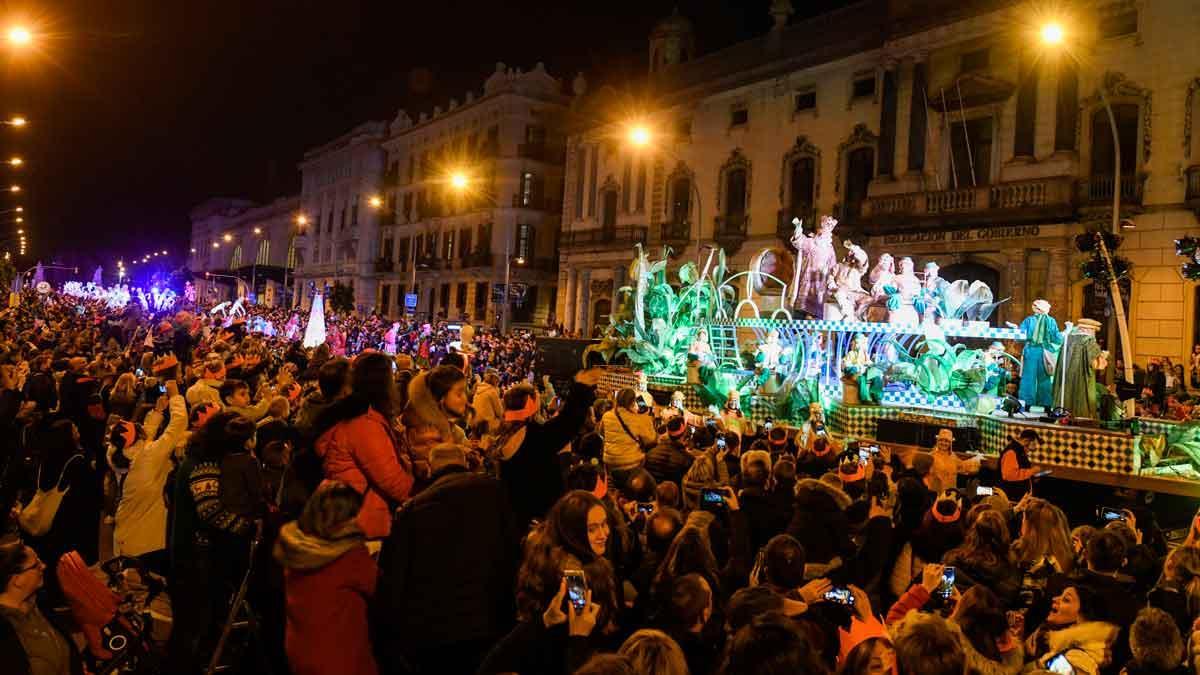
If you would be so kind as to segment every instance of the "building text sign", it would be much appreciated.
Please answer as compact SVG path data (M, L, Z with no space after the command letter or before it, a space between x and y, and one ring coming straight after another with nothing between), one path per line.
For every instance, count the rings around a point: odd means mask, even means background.
M882 236L882 244L887 245L917 243L985 241L1037 237L1040 233L1040 226L1036 225L1028 226L992 226L950 231L939 231L917 232Z

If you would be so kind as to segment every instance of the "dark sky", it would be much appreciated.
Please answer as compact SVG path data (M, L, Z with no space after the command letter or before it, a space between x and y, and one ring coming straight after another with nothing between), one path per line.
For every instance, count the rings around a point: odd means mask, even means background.
M33 236L29 258L91 266L168 247L177 261L186 253L189 209L211 196L238 196L263 201L298 190L296 164L305 149L323 143L367 119L391 119L400 106L414 115L480 88L497 60L526 69L543 60L551 73L569 83L576 71L617 81L621 72L642 74L647 57L646 37L652 25L676 6L696 22L701 53L767 31L770 0L658 0L591 2L572 0L492 0L487 2L448 0L41 0L35 7L0 1L1 17L27 17L40 35L37 51L17 57L5 56L0 74L0 114L25 113L32 124L21 131L0 127L0 152L20 152L28 162L19 179L26 189L21 198ZM807 13L842 2L794 2ZM14 226L1 216L0 238L11 235Z

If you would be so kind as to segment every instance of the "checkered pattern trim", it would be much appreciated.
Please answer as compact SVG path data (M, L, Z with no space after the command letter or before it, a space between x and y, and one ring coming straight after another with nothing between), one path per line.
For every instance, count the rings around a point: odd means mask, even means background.
M1178 427L1179 423L1174 421L1158 419L1144 418L1139 417L1138 420L1142 433L1152 435L1166 435L1173 431Z
M915 387L902 391L883 391L881 400L884 404L932 409L960 411L966 411L965 406L959 398L953 395L942 395L931 398Z
M820 331L879 334L924 335L924 329L920 325L873 322L830 321L824 320L791 321L772 319L736 319L738 327L766 329L782 329L789 328L810 331ZM938 324L947 337L980 338L998 340L1013 340L1024 341L1027 337L1020 329L1007 327L995 328L984 322L968 322L959 324L951 323Z

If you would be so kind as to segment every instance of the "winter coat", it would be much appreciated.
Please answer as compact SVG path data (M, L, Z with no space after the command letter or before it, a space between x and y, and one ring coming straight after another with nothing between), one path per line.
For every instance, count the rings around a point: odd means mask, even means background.
M504 410L500 392L498 388L486 382L480 382L476 389L472 404L474 415L472 419L472 428L477 425L486 424L486 433L493 434L498 430L503 420Z
M203 403L212 403L223 409L225 404L220 399L219 388L224 383L220 380L206 378L202 378L187 389L185 397L189 407L194 408Z
M352 533L343 538L328 540L304 533L294 520L283 527L274 548L274 556L284 569L287 618L285 648L293 675L329 675L335 673L353 675L375 675L378 671L371 645L367 619L368 600L374 595L377 581L377 568L358 533Z
M692 455L688 452L685 444L664 434L659 439L657 443L645 456L645 469L659 482L670 481L675 482L677 486L681 486L685 475L693 460Z
M465 433L449 419L428 388L426 381L427 373L423 372L414 377L408 384L408 403L402 416L409 447L416 456L425 458L432 447L440 443L451 443L464 444L466 440Z
M1031 653L1035 653L1035 647L1044 643L1046 647L1027 668L1026 672L1043 668L1048 658L1063 652L1077 675L1098 675L1111 659L1111 650L1119 629L1111 623L1096 621L1085 621L1059 629L1054 629L1044 626L1038 629L1027 641L1027 647Z
M541 518L566 490L558 457L560 450L579 434L587 414L596 398L592 387L573 382L559 413L542 424L531 420L498 448L500 459L499 475L506 489L517 519L517 526L522 532L531 520Z
M609 470L630 470L640 467L644 461L646 448L656 443L657 437L651 416L632 412L627 409L614 408L605 413L601 420L601 434L605 440L604 451L604 462Z
M955 621L949 619L946 623L961 647L965 658L965 672L974 675L1018 675L1024 666L1025 651L1019 641L1013 641L1007 650L1001 651L1001 661L993 660L978 652ZM921 613L920 609L930 600L930 593L924 586L917 584L907 591L889 610L886 622L894 639L899 639L921 623L928 620L929 615Z
M84 671L81 657L72 640L68 631L57 626L51 617L45 616L37 606L31 609L29 614L23 615L8 607L0 607L0 664L4 665L4 675L34 675L29 651L23 643L15 622L25 622L23 629L42 635L45 639L38 640L33 657L39 660L40 673L49 667L47 660L61 661L65 653L68 671L58 671L62 673L68 672L72 675L81 675Z
M163 497L166 480L173 467L172 455L186 433L188 418L184 396L176 395L169 399L170 420L164 432L154 440L138 442L122 451L130 463L122 488L120 501L117 507L113 555L134 557L166 548L166 538L168 523L168 511ZM144 427L148 434L155 434L164 416L155 409L147 414Z
M392 505L398 505L408 498L413 482L413 476L398 460L397 444L387 420L376 410L369 408L362 414L337 423L317 439L314 450L321 459L326 479L345 482L364 495L364 503L356 519L366 538L378 538L387 536L390 530Z
M794 503L795 511L786 532L798 540L804 548L808 563L829 564L835 557L846 557L855 550L850 537L850 529L845 510L851 503L851 498L843 491L816 479L803 479L796 482L795 488L796 498Z
M376 607L376 638L381 664L390 660L384 655L403 654L471 641L494 642L511 628L515 611L511 589L519 561L519 536L503 485L497 480L456 467L438 475L432 484L409 501L398 513L379 560L382 573Z

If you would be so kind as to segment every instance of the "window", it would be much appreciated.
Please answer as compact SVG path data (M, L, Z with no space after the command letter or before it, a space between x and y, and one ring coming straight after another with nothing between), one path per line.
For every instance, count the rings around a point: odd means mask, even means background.
M790 203L793 217L801 217L811 209L813 204L815 181L815 161L813 157L801 157L792 163L790 174Z
M488 298L488 289L489 287L487 282L476 282L475 286L474 309L473 314L476 319L482 319L486 314Z
M993 141L992 117L969 119L965 123L957 122L951 125L951 148L953 155L953 170L956 176L956 185L963 188L989 184Z
M632 157L627 156L624 161L621 187L622 193L622 201L621 208L623 212L628 213L631 207L632 181Z
M517 229L517 238L515 254L517 258L522 258L529 261L535 252L535 231L532 225L528 224L518 224Z
M972 51L962 54L961 59L961 72L965 73L987 69L990 64L990 49L985 48Z
M487 131L487 139L485 144L484 155L487 156L496 156L499 151L499 130L498 126L490 126Z
M467 228L461 230L459 234L459 257L464 259L471 253L471 229Z
M816 90L798 92L795 97L795 112L802 112L816 109Z
M385 315L389 315L391 312L391 296L392 286L388 284L381 285L380 298L380 311Z
M322 252L319 246L314 250L313 261L314 263L319 264L322 262Z
M463 282L458 284L457 283L456 294L456 299L455 306L460 313L466 311L467 307L467 283Z
M403 264L409 260L409 255L410 239L406 237L399 240L397 250L399 261Z
M870 147L860 147L850 152L847 156L846 186L844 215L849 221L857 218L861 211L862 202L867 198L868 188L874 174L874 149Z
M1127 9L1101 17L1099 24L1099 31L1102 38L1114 38L1137 33L1138 27L1138 13L1136 9Z
M514 301L511 315L514 322L523 323L527 323L533 320L538 301L538 297L537 287L532 285L527 287L524 295L519 299Z
M588 204L587 213L588 217L595 217L596 188L596 184L598 165L599 147L594 147L590 155L590 161L588 187Z
M726 175L725 187L726 193L725 215L729 217L739 217L745 215L746 205L747 172L742 168L736 168L729 171Z
M236 269L242 266L242 248L241 244L237 244L234 249L231 256L229 266L230 269Z
M521 206L526 207L532 206L532 195L534 179L534 174L530 172L523 172L521 176L520 197L520 202Z
M256 265L270 265L270 240L261 240L259 243L256 259Z
M525 142L532 146L541 146L545 144L546 132L545 128L539 125L526 125Z
M430 178L432 167L430 160L430 154L429 150L421 151L420 158L420 168L422 179Z
M359 197L356 193L353 198L351 210L351 225L357 225L358 212L359 206Z
M407 182L412 183L415 179L415 155L410 153L408 158L407 175Z
M347 211L345 207L343 206L340 211L339 224L339 230L345 229L346 225L346 219Z
M443 312L447 311L449 307L450 289L450 284L446 283L440 285L439 294L439 307Z
M1135 173L1137 162L1137 144L1139 107L1134 104L1113 104L1112 108L1116 122L1121 154L1121 172L1124 177L1128 177ZM1115 161L1111 125L1106 111L1102 106L1092 114L1092 144L1091 171L1093 175L1113 175Z
M671 187L671 223L681 224L689 222L690 210L691 186L690 179L683 177L675 179Z
M747 108L743 106L732 109L730 126L736 127L748 124L749 117L749 113Z
M492 227L490 223L479 225L476 250L480 252L486 252L491 249Z
M645 207L647 172L646 161L644 160L639 162L637 175L636 198L636 210L644 213Z
M334 219L334 210L331 205L327 222L326 233L333 233Z
M856 99L870 97L874 97L876 86L876 78L874 74L856 79L855 79L852 86L852 98Z
M383 240L381 256L382 259L391 261L393 258L393 239L387 238Z
M587 146L582 146L578 148L577 157L577 162L575 180L575 193L574 206L576 219L580 219L583 217L585 176L587 168Z
M618 195L615 189L605 190L603 194L602 215L601 213L602 228L609 230L615 229L617 217L617 211Z
M447 230L443 235L443 242L444 258L446 261L453 259L455 250L455 230Z
M294 269L297 265L297 255L295 239L297 238L293 235L289 241L286 263L287 268Z
M406 287L403 283L396 285L396 295L397 313L403 313L406 309L405 305L406 293Z
M408 220L412 218L413 197L413 193L405 193L403 197L403 202L402 213L405 219Z

